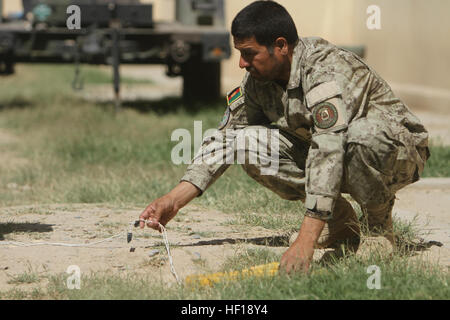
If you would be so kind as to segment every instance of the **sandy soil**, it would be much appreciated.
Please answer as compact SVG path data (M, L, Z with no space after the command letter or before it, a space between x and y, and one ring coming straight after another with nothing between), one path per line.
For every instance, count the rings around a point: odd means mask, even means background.
M130 223L138 217L143 208L117 208L105 205L68 204L9 207L0 209L0 291L16 287L17 283L10 283L15 276L28 272L36 273L42 276L64 273L70 265L78 265L83 273L110 271L121 273L130 271L140 273L154 273L155 280L174 281L169 266L162 236L156 231L148 229L143 230L132 228L133 240L128 244L126 238ZM246 247L256 245L249 243L243 243L241 239L253 239L270 238L278 235L276 232L259 227L243 227L230 224L234 216L215 211L201 209L190 204L181 211L168 227L168 235L176 270L181 279L191 274L215 272L227 257L237 254ZM119 237L88 247L70 247L51 245L32 246L43 242L88 245L115 235ZM11 241L26 243L31 246L23 247ZM285 249L272 247L276 250ZM131 253L130 248L136 248Z
M422 238L432 241L437 241L443 244L443 247L433 246L427 250L423 251L420 255L424 256L431 261L439 263L444 266L450 267L450 214L449 210L450 202L450 178L429 178L424 179L401 190L396 195L397 199L394 208L394 215L402 220L411 221L417 226L417 230L421 230Z
M101 272L126 273L130 272L153 274L156 281L174 282L169 265L161 233L148 229L142 230L132 228L133 240L127 244L126 236L131 222L137 218L142 208L120 208L103 204L54 204L52 205L21 206L0 208L0 291L16 288L24 289L47 284L46 276L64 273L70 265L78 265L82 273ZM233 215L189 205L168 225L168 234L175 267L178 274L182 279L189 275L216 272L227 257L231 257L250 247L257 247L256 240L263 238L269 240L282 234L259 227L245 227L229 224L233 219ZM425 179L420 182L410 186L398 193L398 199L394 208L394 215L400 219L416 221L424 239L442 242L442 247L434 246L424 251L417 252L414 258L423 258L439 263L444 267L450 267L450 221L447 210L450 205L450 179ZM44 242L89 245L115 235L119 237L88 247L71 247L44 245L22 247L10 242L21 242L31 245ZM14 278L24 273L32 273L40 275L40 283L26 284L14 282ZM287 249L283 244L265 247L280 253ZM317 250L315 258L320 259L325 250ZM249 238L249 242L241 241ZM134 253L129 250L135 248Z

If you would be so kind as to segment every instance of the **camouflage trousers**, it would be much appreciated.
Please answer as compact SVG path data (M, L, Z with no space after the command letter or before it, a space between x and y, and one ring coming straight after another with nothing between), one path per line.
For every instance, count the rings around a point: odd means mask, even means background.
M341 183L341 195L337 199L331 220L328 220L317 244L317 248L335 248L349 242L354 250L358 248L360 236L360 223L352 206L342 195L344 193L350 194L353 199L361 206L363 216L361 220L365 221L370 232L378 235L382 234L395 246L392 221L392 209L394 204L395 194L399 189L417 180L420 173L419 167L423 167L410 160L399 160L400 146L392 141L383 131L379 124L363 118L354 126L349 126L347 133L348 137L344 160L344 172ZM257 163L247 163L242 165L245 172L260 184L268 188L284 199L304 201L306 196L305 189L305 166L310 144L297 138L285 132L279 131L279 165L277 173L269 175L261 175L261 165ZM256 154L256 148L267 147L268 140L258 141L265 146L245 146L245 150L236 150ZM267 130L270 137L272 126L251 126L244 130ZM427 157L427 150L422 150L420 154L424 162Z

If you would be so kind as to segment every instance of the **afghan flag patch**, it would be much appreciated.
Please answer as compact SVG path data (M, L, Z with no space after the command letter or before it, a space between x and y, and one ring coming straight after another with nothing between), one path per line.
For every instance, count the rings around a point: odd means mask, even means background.
M232 91L231 92L227 97L227 104L230 105L234 102L241 98L243 96L242 93L241 87L238 87Z

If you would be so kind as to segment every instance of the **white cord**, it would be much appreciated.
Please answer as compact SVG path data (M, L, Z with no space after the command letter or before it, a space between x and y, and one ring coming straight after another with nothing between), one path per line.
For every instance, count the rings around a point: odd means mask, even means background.
M107 241L109 241L120 236L123 236L124 232L121 232L117 234L105 239L90 243L86 244L73 244L65 243L45 242L27 243L15 241L4 241L6 242L0 241L0 245L11 245L24 247L41 246L45 245L52 246L76 247L91 247Z
M176 271L173 263L173 259L170 250L170 246L167 234L167 230L162 224L158 222L160 228L162 233L164 242L168 256L170 267L171 272L175 278L178 284L181 284L181 282ZM146 224L150 222L149 220L145 220L141 219L138 221L141 221L145 223Z
M45 245L52 246L77 247L86 247L86 248L94 246L104 242L106 242L124 235L124 232L120 232L108 238L94 242L86 244L75 244L65 243L47 242L27 243L15 241L1 241L0 245L11 245L23 247L41 246ZM170 250L170 245L168 240L167 231L163 225L159 223L160 228L162 232L163 236L164 243L166 248L169 260L171 273L173 274L178 284L182 284L176 272L173 262L172 256ZM129 234L131 231L131 227L133 223L130 223L130 230L127 230ZM139 220L147 223L148 221L143 220Z
M163 238L168 255L170 265L170 269L176 280L178 284L181 284L181 282L177 274L175 269L170 251L170 247L167 235L167 231L165 227L161 224L159 222L159 225L162 231L163 237Z

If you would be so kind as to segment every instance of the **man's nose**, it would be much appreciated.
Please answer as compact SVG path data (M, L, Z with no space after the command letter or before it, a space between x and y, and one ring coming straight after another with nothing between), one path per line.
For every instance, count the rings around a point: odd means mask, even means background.
M239 67L242 69L249 67L251 65L241 56L240 55Z

